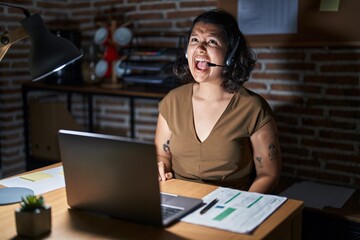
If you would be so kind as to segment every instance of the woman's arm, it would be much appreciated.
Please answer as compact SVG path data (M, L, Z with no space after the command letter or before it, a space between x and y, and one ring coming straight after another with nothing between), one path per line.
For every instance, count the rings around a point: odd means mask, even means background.
M160 113L158 117L156 132L155 137L155 142L157 157L159 173L159 181L164 181L173 177L172 172L172 168L171 159L172 157L171 152L169 146L170 136L171 138L172 133L169 128L167 123L163 116Z
M253 154L256 172L256 177L254 181L250 187L249 191L253 192L266 193L271 193L275 189L278 184L280 176L281 168L281 153L279 144L277 127L275 121L272 119L262 127L251 136L251 141L253 149Z

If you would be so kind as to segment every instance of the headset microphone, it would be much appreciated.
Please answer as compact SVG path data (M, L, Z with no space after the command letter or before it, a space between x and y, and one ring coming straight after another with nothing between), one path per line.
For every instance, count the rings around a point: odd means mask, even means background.
M225 62L226 66L230 66L230 65L233 61L234 59L233 58L236 51L238 47L240 39L240 38L239 36L236 42L236 45L235 46L231 52L228 57L227 57Z
M216 65L218 64L208 62L208 64L207 62L208 67L227 67L229 66L223 65Z

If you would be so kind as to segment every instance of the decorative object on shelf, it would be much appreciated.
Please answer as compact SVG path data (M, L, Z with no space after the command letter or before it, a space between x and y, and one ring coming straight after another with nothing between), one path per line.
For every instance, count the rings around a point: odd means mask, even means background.
M21 208L16 210L15 213L16 226L18 235L21 236L36 238L45 235L51 231L51 207L44 204L44 199L42 195L38 197L33 195L28 195L22 199Z
M104 47L104 52L100 60L96 64L95 69L95 73L96 77L104 79L104 81L110 79L110 82L104 82L101 86L108 88L121 88L122 84L117 82L119 77L120 79L119 71L116 71L115 65L118 65L118 62L123 60L127 57L119 55L119 48L127 45L131 42L132 36L132 32L127 26L131 24L131 22L127 22L117 26L116 21L112 20L109 26L102 26L95 32L94 39L94 44L100 45Z
M113 41L120 46L125 46L129 44L130 44L131 41L133 36L132 32L129 28L125 27L125 24L122 25L122 26L116 29L113 35Z

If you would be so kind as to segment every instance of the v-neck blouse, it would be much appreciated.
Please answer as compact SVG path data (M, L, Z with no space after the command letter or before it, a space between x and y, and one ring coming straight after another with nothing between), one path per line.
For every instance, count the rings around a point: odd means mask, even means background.
M273 115L269 106L263 98L255 93L243 87L234 95L225 110L216 123L207 138L202 142L198 139L194 125L192 99L193 83L189 83L179 87L169 92L159 104L159 112L165 119L172 134L169 145L172 156L172 166L176 178L207 183L244 190L248 190L250 183L250 176L253 169L253 161L252 148L250 140L251 135L269 121Z

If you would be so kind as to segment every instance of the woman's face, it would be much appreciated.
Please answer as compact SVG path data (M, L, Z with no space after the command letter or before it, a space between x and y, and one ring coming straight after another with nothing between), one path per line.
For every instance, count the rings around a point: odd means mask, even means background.
M192 75L197 82L222 82L222 78L221 76L223 68L221 67L210 67L206 64L209 62L214 63L220 65L224 65L225 57L227 50L227 46L221 29L216 25L207 23L199 22L195 24L195 25L190 36L187 50L188 62L190 71Z

